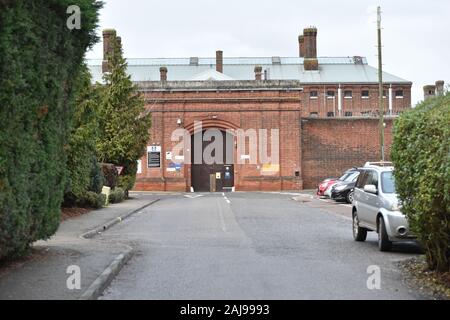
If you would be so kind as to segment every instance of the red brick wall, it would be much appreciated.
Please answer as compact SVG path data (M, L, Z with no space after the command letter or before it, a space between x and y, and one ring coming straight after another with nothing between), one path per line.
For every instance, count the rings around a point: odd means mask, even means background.
M317 113L319 117L326 117L328 112L334 112L335 116L338 116L338 85L305 85L302 100L302 117L309 117L313 112ZM378 85L359 85L351 84L349 85L341 84L342 94L342 116L347 112L351 112L353 116L362 116L362 113L369 111L376 112L378 109ZM393 97L393 113L400 112L411 107L411 85L392 85ZM385 86L386 96L384 99L384 106L387 114L389 105L389 86ZM396 98L395 95L396 90L403 90L404 94L403 98ZM352 90L352 98L344 98L344 91ZM327 98L327 91L335 91L335 98ZM311 91L318 91L318 98L312 98L309 96ZM369 90L369 98L362 98L362 91Z
M337 177L341 175L343 171L356 166L361 166L368 161L380 161L379 132L378 119L347 118L343 119L326 119L304 118L302 121L302 174L304 189L316 188L319 182L328 177ZM386 124L385 135L385 148L386 160L389 159L390 151L390 147L392 143L392 128L393 120L390 118L384 120Z
M182 119L184 127L188 127L195 121L216 121L219 126L221 122L231 123L237 128L246 129L269 129L280 129L280 171L273 175L262 175L262 164L235 164L235 174L234 178L236 190L287 190L300 189L302 185L301 177L294 173L301 171L300 152L300 92L295 90L289 91L280 90L256 91L231 91L223 90L203 91L157 91L149 90L144 94L147 101L147 107L152 113L152 127L150 131L150 137L149 146L154 144L162 146L161 158L163 167L155 169L147 168L147 155L142 158L142 173L138 174L135 189L150 191L189 191L191 184L191 170L190 165L183 165L180 172L170 172L166 170L171 161L165 159L165 151L170 151L177 143L171 141L172 131L178 128L177 119Z

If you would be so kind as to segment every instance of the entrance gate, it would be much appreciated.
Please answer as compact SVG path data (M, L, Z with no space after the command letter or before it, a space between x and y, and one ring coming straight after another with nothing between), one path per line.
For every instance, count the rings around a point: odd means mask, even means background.
M194 156L196 152L194 139L199 139L202 143L202 147L201 154L203 155L206 147L210 144L214 142L214 138L210 141L203 141L203 136L205 131L196 133L191 136L192 159L191 160L191 180L192 186L195 192L219 192L230 191L234 185L234 164L226 162L227 158L234 159L234 143L227 145L226 141L234 141L229 137L227 140L227 135L232 135L222 130L221 129L223 145L223 159L216 159L218 163L209 164L205 163L204 157L202 156L201 163L195 163ZM214 152L211 156L215 157Z

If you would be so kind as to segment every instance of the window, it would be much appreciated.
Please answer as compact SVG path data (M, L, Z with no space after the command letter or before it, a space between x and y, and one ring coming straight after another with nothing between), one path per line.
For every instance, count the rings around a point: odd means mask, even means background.
M347 110L344 114L345 117L352 117L352 112L348 111Z
M404 97L404 93L403 90L396 90L395 93L396 98L402 98Z
M387 96L387 90L383 90L383 98L386 98ZM378 94L378 96L379 96L379 95Z
M327 94L327 98L331 99L335 97L335 91L331 90L329 90L328 92L327 90L326 96Z
M384 193L396 193L395 183L395 179L392 171L388 171L390 172L383 172L381 175L381 183L382 189Z
M334 112L328 112L327 115L327 117L334 117Z
M344 181L347 182L355 182L359 176L360 174L360 172L359 171L355 171L350 174L350 175L346 177Z
M362 93L362 98L364 99L368 99L369 97L369 90L363 90Z
M356 184L356 188L362 189L364 188L367 176L367 171L363 170L359 176L357 181Z
M312 91L310 91L310 98L313 99L317 99L318 97L318 91L314 90Z
M344 93L344 98L350 99L351 97L352 99L352 91L350 90L345 90Z
M311 112L310 115L310 117L318 117L318 113L316 112Z
M374 185L378 190L378 173L375 171L369 171L368 173L367 182L366 180L366 185Z

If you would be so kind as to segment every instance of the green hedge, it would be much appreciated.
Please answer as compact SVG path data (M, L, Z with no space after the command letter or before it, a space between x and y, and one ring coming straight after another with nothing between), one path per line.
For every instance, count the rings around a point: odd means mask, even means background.
M71 119L71 125L72 129L70 133L69 142L66 151L68 158L67 162L68 174L68 183L66 189L64 200L64 206L69 206L74 205L73 201L84 197L85 193L89 191L100 193L103 185L103 176L100 165L98 164L96 156L96 141L98 133L97 107L98 105L98 91L97 87L91 84L91 76L86 65L83 65L74 90L76 97L74 109Z
M111 204L118 203L122 202L125 198L125 192L122 188L118 187L111 191L111 192L109 196L109 201Z
M392 157L395 167L396 183L399 195L403 203L403 210L409 220L412 231L416 233L425 250L429 269L445 272L449 271L450 265L450 93L444 96L433 98L425 101L409 112L403 113L395 123L394 130L394 141L392 149Z
M74 1L64 0L13 0L15 1L0 1L0 164L0 259L6 256L19 256L27 251L31 243L37 240L49 238L57 230L60 219L60 208L66 184L66 151L70 126L70 119L74 104L74 83L78 77L86 49L92 46L97 40L95 33L101 3L93 0L81 0L75 1L82 11L81 30L69 30L65 24L69 16L65 11Z

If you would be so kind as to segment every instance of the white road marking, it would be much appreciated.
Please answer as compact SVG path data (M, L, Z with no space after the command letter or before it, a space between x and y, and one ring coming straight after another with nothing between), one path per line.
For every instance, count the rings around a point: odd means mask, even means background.
M223 232L227 232L227 227L226 229L225 221L222 210L222 207L220 203L218 203L219 219L220 217L221 227Z
M193 199L201 197L203 197L203 195L184 195L184 197L188 198Z

